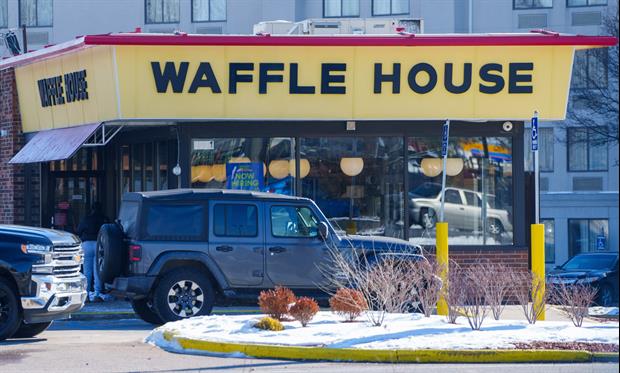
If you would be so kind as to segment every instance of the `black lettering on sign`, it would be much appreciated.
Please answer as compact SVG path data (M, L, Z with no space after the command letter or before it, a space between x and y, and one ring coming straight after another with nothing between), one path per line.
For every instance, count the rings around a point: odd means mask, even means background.
M199 88L203 87L207 87L211 89L212 93L221 93L221 90L211 66L209 62L201 62L195 75L191 85L188 92L191 93L196 93Z
M465 92L469 90L471 86L472 80L472 63L464 63L464 73L462 84L458 86L454 84L453 71L453 63L446 63L445 68L444 85L447 91L456 94L460 94Z
M179 71L177 72L174 62L166 62L164 68L163 73L159 62L151 62L152 69L156 87L158 93L166 93L169 84L172 85L172 89L174 93L182 93L186 78L189 65L189 62L180 62Z
M392 93L396 94L400 93L400 87L401 63L393 63L393 74L382 74L382 63L374 63L374 93L378 94L382 93L382 82L392 82Z
M492 83L492 85L483 85L481 82L479 85L479 89L481 93L490 94L495 94L500 92L504 88L505 84L504 79L501 75L502 71L502 65L495 63L489 63L482 66L479 73L480 78L483 82ZM492 74L492 72L496 72L498 74Z
M86 70L82 70L76 72L68 73L64 75L65 84L66 100L68 102L80 101L88 99L88 93L87 89L88 87L86 79Z
M240 71L254 71L254 63L229 63L229 93L237 93L237 83L242 82L251 83L253 80L253 75L249 74L239 74Z
M315 86L299 86L299 68L298 63L290 63L290 71L289 92L292 94L315 94Z
M418 63L411 68L408 75L408 82L411 89L415 92L421 94L425 94L433 90L437 83L437 73L433 66L427 63ZM421 72L425 72L429 78L426 84L422 86L417 83L417 75Z
M346 94L346 86L333 86L332 83L345 83L345 75L332 75L332 72L342 72L346 71L346 64L342 63L323 63L321 66L321 94Z
M519 85L519 83L532 83L532 74L520 73L520 71L533 71L533 63L509 63L509 86L508 93L516 93L520 94L525 93L532 93L533 89L532 85Z
M283 82L283 75L277 74L269 74L269 71L284 71L284 63L259 63L259 94L267 94L267 83L272 82Z

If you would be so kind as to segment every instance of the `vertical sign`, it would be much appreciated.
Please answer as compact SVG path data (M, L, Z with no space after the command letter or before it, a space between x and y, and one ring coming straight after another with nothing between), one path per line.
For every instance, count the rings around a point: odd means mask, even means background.
M448 147L449 137L449 129L450 121L447 119L443 126L442 137L442 147L443 167L441 196L440 215L440 221L444 222L445 189L446 185L446 180L447 172L446 174L447 162Z
M535 195L535 224L539 224L539 216L540 218L539 209L539 165L538 142L539 133L538 129L538 113L536 110L531 120L531 134L532 150L534 153L534 157Z

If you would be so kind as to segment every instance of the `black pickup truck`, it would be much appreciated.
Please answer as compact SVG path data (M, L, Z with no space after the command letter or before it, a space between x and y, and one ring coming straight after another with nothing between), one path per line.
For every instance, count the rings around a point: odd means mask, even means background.
M80 239L70 233L49 229L10 225L0 225L0 341L9 338L25 338L32 337L44 331L54 320L68 318L72 312L79 311L83 306L86 296L86 279L80 272L80 266L83 261L83 254Z

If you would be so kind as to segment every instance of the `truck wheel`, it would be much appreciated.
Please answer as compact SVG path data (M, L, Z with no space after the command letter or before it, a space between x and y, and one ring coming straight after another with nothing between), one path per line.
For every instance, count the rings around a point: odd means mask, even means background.
M124 250L123 232L117 224L104 224L100 229L97 240L97 249L96 251L98 271L101 279L104 283L110 283L121 274L122 267L125 259L123 254Z
M423 228L427 229L431 229L435 227L437 220L437 216L434 210L432 209L425 208L421 210L420 215L420 222Z
M19 327L22 321L18 303L18 299L14 290L10 283L6 280L0 277L0 342L11 337Z
M134 299L130 302L135 313L144 321L148 323L156 325L160 325L164 323L157 313L153 310L149 304L149 299L145 298L141 299Z
M41 333L47 329L52 323L51 321L47 322L37 323L32 323L28 324L22 321L22 322L17 331L13 334L12 338L31 338Z
M153 308L164 322L174 321L190 317L210 314L213 306L215 297L213 288L208 277L199 271L194 269L187 269L179 268L168 273L160 280L155 290L153 300Z

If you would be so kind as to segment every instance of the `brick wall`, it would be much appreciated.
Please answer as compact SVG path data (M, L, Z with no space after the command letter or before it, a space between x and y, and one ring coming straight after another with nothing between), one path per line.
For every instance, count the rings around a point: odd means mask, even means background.
M518 270L527 270L529 267L529 249L493 249L475 250L477 249L463 250L449 249L449 258L457 263L463 268L481 261L486 261L493 263L503 264ZM428 255L434 255L434 247L432 251L428 251Z
M40 168L38 164L26 166L8 164L8 162L24 144L24 136L22 131L14 69L0 70L0 129L4 135L0 139L0 224L17 224L40 225ZM26 207L26 190L30 198L30 205Z

